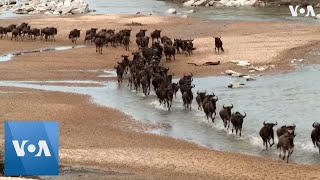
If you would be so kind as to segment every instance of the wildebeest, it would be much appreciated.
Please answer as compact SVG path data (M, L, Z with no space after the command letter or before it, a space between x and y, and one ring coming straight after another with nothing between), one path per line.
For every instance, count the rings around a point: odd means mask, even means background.
M141 29L136 35L136 37L145 37L145 32L146 34L147 29Z
M96 32L98 28L92 28L86 31L86 35L92 34L96 34Z
M220 53L220 48L222 52L224 52L223 45L223 44L221 40L221 37L214 37L215 41L215 53L218 54Z
M35 40L39 35L40 37L40 29L36 28L32 28L29 33L28 35L29 35L32 40L32 34L33 36L33 40Z
M49 39L53 39L51 40L55 41L55 37L54 37L57 33L57 28L51 27L48 27L41 29L40 36L41 34L41 40L43 39L43 35L46 41Z
M124 36L122 41L122 45L123 44L126 51L129 51L129 47L130 39L128 36Z
M102 53L102 51L104 43L104 39L102 38L96 38L94 42L95 42L96 50L96 52L100 53L101 55Z
M280 149L280 153L279 156L281 159L281 155L283 152L283 156L282 159L285 160L286 153L287 155L287 164L289 158L293 152L294 144L294 139L296 135L294 133L290 134L288 133L282 134L279 138L277 146L277 149Z
M166 63L168 60L171 61L171 56L173 56L174 61L175 59L175 48L172 46L165 44L164 47L164 52L166 59Z
M13 32L11 31L17 27L18 26L14 24L10 24L10 25L6 27L5 26L3 31L4 35L8 36L8 34L6 33Z
M72 42L75 43L76 43L77 38L81 37L80 36L80 34L81 30L75 29L74 29L70 31L69 36L69 40L70 38Z
M231 110L233 109L233 103L231 106L227 106L223 105L223 108L220 110L219 114L224 124L225 129L227 127L228 130L230 126L231 114L232 114Z
M216 102L217 102L219 98L213 93L211 95L207 95L205 99L203 101L203 109L206 115L208 121L209 123L209 118L211 118L213 124L215 119L216 113ZM214 98L215 97L217 98Z
M246 117L246 113L244 113L245 115L240 114L242 113L236 112L232 114L231 117L231 122L233 126L232 129L232 134L235 129L236 134L237 136L238 132L239 130L239 134L241 138L242 124L243 126L243 119Z
M93 42L95 38L95 34L91 33L93 34L87 34L84 40L84 44L85 43L88 41L89 42L90 41L92 45L92 41Z
M293 126L288 126L286 125L282 126L276 130L276 133L278 138L282 135L286 133L294 134L295 129L296 125L294 123Z
M314 147L318 147L319 151L320 154L320 124L316 122L314 122L312 126L314 128L311 133L311 138L314 145Z
M120 86L120 83L122 83L123 76L124 72L124 68L122 63L118 62L118 65L114 67L116 70L118 83Z
M263 141L264 146L265 145L267 151L268 146L268 142L270 147L272 147L274 144L274 132L273 127L277 125L277 121L276 123L266 123L264 120L263 125L263 126L260 131L259 134ZM272 145L270 142L271 138L273 140Z
M202 103L206 96L206 92L208 91L202 92L197 91L196 101L198 105L198 110L202 110Z
M156 40L157 38L157 42L160 37L161 39L161 31L163 30L155 30L151 33L151 38L153 43L155 38Z
M191 106L193 98L192 88L193 88L196 86L194 85L190 86L187 86L186 90L183 94L182 97L183 101L183 105L185 108L186 110L187 108L191 109Z
M23 40L22 36L21 35L21 30L17 28L13 29L12 32L11 41L13 38L17 41L18 41L18 37L22 38L20 39Z
M164 36L162 37L161 38L161 42L162 44L166 44L170 46L173 46L173 42L172 41L169 37L165 36Z

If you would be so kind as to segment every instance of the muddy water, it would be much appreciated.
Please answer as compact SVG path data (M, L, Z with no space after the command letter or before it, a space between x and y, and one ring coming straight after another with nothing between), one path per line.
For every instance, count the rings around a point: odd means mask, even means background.
M82 45L79 45L77 46L63 46L51 47L42 49L27 51L20 51L7 54L1 55L0 56L0 62L3 62L8 61L17 56L24 55L24 54L37 53L52 51L61 51L68 50L76 48L81 48L86 46Z
M320 163L320 156L318 151L314 148L310 138L310 133L312 129L312 123L319 120L320 112L318 109L318 103L320 100L320 82L316 79L320 74L320 65L302 67L294 72L278 75L262 76L256 81L250 82L246 82L242 79L224 76L217 77L195 78L193 83L197 86L193 89L194 94L197 90L206 90L209 92L214 92L220 99L217 104L219 111L224 104L228 105L232 103L234 106L234 111L246 112L247 116L244 121L243 128L242 137L237 137L224 129L222 124L222 120L217 116L215 123L208 123L203 112L198 110L194 100L192 110L183 110L180 92L174 101L172 109L169 113L166 108L160 106L155 94L153 90L148 98L142 94L129 90L126 86L126 82L120 86L112 82L104 84L102 87L74 87L75 83L100 83L102 82L80 81L68 81L65 83L72 83L73 87L52 85L48 84L46 85L32 84L40 82L22 82L4 81L0 82L0 86L7 86L31 88L54 91L70 92L91 95L92 101L100 105L116 108L137 119L146 122L158 123L165 124L165 128L155 130L151 132L153 133L170 136L190 141L213 149L240 153L266 157L277 159L279 155L274 146L270 151L265 151L258 133L264 120L268 122L273 122L277 121L279 125L276 128L286 124L296 124L297 128L296 130L295 149L291 160L300 163ZM231 82L242 82L246 84L244 87L237 89L230 89L225 87Z

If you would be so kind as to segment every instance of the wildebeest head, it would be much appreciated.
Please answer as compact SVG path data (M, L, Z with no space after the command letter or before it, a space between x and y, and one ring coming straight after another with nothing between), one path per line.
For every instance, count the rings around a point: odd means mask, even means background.
M232 103L231 106L227 106L223 105L223 109L225 109L228 113L229 114L231 115L231 111L233 108L234 107Z
M277 121L276 123L266 123L264 120L263 125L271 128L272 128L277 125L278 125Z
M320 124L318 122L314 122L312 126L314 128L319 128L320 126Z
M198 95L203 98L206 96L207 91L201 92L200 93L198 89L197 94Z

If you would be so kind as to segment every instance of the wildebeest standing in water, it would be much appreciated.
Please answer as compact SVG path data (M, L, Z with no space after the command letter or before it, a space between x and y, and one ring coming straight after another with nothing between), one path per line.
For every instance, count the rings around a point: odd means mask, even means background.
M282 135L287 133L294 134L295 129L296 125L294 124L291 126L286 126L288 125L282 126L276 130L276 133L279 140L280 135L281 137Z
M76 43L78 37L79 39L81 30L75 29L74 29L70 31L69 35L69 39L71 39L72 43Z
M280 149L280 153L279 156L281 159L281 155L283 152L283 156L282 159L285 160L286 153L287 155L287 164L289 158L293 152L294 144L294 139L296 135L293 133L286 133L282 135L279 138L277 146L277 149Z
M215 119L216 113L216 103L219 99L213 92L211 95L207 95L203 102L203 109L206 115L208 122L209 124L209 118L211 118L213 124ZM217 98L214 98L215 97Z
M277 121L276 123L265 123L265 120L263 123L263 126L260 131L259 134L263 141L264 146L265 145L267 151L268 146L268 142L270 147L272 147L274 144L274 132L273 127L277 125ZM271 138L273 140L272 145L270 142Z
M122 82L124 71L125 70L122 63L118 62L118 65L114 67L116 70L118 83L120 86L120 82L121 84Z
M221 37L214 37L215 41L215 53L218 54L220 53L220 48L222 52L224 52L223 45L223 44L221 40Z
M235 129L236 135L238 134L238 130L239 132L240 138L241 136L243 122L243 120L246 116L246 113L244 113L245 115L240 114L242 113L236 112L237 113L233 113L231 116L231 122L233 126L232 129L232 134Z
M95 42L96 48L96 52L98 52L98 53L102 54L102 51L104 43L104 39L102 38L96 38L94 42Z
M312 124L314 125L312 125L314 129L312 130L311 137L312 141L314 145L314 147L318 147L319 151L320 154L320 124L316 122L314 123Z
M198 110L202 110L202 103L204 100L206 96L206 92L208 91L202 92L197 91L196 101L198 105Z
M233 108L233 103L231 106L227 106L223 105L223 107L220 111L219 114L224 124L225 129L227 126L227 129L229 129L231 121L230 123L231 118L230 120L232 112L231 111Z
M193 88L196 86L194 85L191 86L187 85L186 90L183 94L182 97L183 101L183 105L185 108L186 110L187 108L191 109L191 106L193 98L192 88Z

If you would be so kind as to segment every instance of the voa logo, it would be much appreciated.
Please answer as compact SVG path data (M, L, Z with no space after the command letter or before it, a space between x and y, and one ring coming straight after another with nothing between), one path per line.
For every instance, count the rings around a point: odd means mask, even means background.
M25 155L25 146L28 141L29 140L23 140L20 144L18 140L13 140L12 142L15 150L18 157L24 157ZM39 141L38 142L38 151L35 157L40 157L42 154L43 151L44 156L49 157L51 157L51 153L50 152L47 144L45 140L41 140ZM34 153L37 149L35 145L33 144L31 144L27 146L27 149L29 153Z
M289 7L291 14L293 17L297 17L298 15L298 13L302 16L308 17L309 16L315 17L316 16L312 5L309 5L305 7L306 6L302 7L301 8L298 4L297 6L289 5Z

